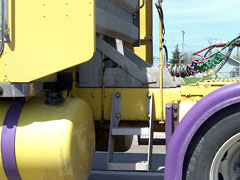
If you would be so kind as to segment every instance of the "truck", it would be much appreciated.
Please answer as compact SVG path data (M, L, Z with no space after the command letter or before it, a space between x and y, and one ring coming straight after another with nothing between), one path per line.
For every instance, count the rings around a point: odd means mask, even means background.
M23 0L19 1L9 0L0 0L0 119L1 144L0 153L0 180L87 180L91 170L95 151L103 151L108 152L107 167L109 171L149 171L152 163L152 150L154 144L166 144L165 180L227 180L240 178L239 142L240 138L240 86L239 79L219 79L204 81L188 85L184 84L182 77L191 76L200 72L207 72L206 76L215 74L227 61L233 49L239 45L239 36L228 43L215 44L222 49L216 51L213 55L195 53L200 58L193 60L193 64L173 66L163 61L164 43L164 26L162 4L161 0L155 4L160 17L159 38L160 62L159 67L153 66L153 8L152 0L51 0ZM124 152L129 149L134 135L138 137L139 144L148 145L148 158L140 162L118 162L114 156L115 152ZM154 132L165 132L167 139L160 139L154 138ZM223 53L224 48L227 52Z

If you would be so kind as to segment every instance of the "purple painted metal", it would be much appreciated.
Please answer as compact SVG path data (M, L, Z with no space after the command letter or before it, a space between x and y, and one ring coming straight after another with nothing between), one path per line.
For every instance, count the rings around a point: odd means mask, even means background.
M179 104L175 103L169 103L167 104L166 105L166 126L165 124L166 130L165 129L166 137L166 145L167 147L169 143L172 135L178 124L179 118L178 116L179 112Z
M211 93L203 98L186 114L181 122L178 126L173 135L168 145L166 160L165 167L166 165L165 174L165 180L182 180L182 176L184 157L190 142L192 138L202 124L211 116L218 111L226 107L240 102L240 83L235 83L230 85L223 87Z
M179 104L178 103L174 103L173 106L173 121L172 119L173 125L173 134L174 132L177 127L179 123Z
M166 147L167 147L170 141L171 137L173 133L172 118L173 120L172 115L173 115L172 113L173 103L170 103L166 104L166 119L165 124L166 122L165 126L166 140Z
M21 111L22 108L24 103L24 99L20 98L13 102L8 111L5 118L2 129L1 144L1 151L3 167L8 180L21 180L17 167L15 153L15 138L16 128Z

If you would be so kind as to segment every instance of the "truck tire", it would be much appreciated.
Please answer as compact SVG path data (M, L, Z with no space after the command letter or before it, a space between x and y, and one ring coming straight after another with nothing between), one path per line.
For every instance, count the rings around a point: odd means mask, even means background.
M183 180L240 180L240 104L236 104L225 108L215 114L204 124L201 127L195 135L189 146L184 160L183 171Z

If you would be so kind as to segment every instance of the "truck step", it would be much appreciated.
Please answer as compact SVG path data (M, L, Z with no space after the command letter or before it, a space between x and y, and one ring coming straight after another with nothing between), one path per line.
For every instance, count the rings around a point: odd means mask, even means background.
M116 162L112 162L108 163L108 170L119 171L149 171L149 163L146 161L135 162L127 161L120 161Z
M133 128L119 127L121 128L117 127L116 128L112 128L112 133L110 134L115 135L123 135L121 136L126 135L144 135L148 136L149 134L149 128Z
M166 143L166 139L164 138L153 138L153 145L165 145ZM138 136L138 145L149 145L149 138L142 138Z
M121 94L116 92L114 92L112 96L112 104L111 119L109 137L108 153L107 160L107 169L109 170L118 171L149 171L151 167L152 163L153 140L153 135L154 125L152 116L153 108L153 93L148 93L147 96L147 116L149 127L143 127L145 128L139 127L135 128L131 127L119 127L120 122L121 118ZM140 137L142 136L146 136L149 138L149 142L147 155L147 161L130 162L128 161L115 162L114 153L115 136L119 136L118 135L122 136L137 135Z

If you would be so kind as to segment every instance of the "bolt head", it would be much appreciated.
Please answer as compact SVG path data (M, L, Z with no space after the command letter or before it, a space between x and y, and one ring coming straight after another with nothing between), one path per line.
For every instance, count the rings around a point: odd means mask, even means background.
M149 118L151 118L151 114L149 112L147 116Z
M118 112L116 115L117 118L120 118L121 116L120 112L119 114Z
M96 96L96 93L92 92L94 93L91 93L91 96L94 97Z
M116 97L119 98L121 97L121 94L120 93L116 93Z
M147 96L149 99L151 98L152 94L150 93L148 93Z

